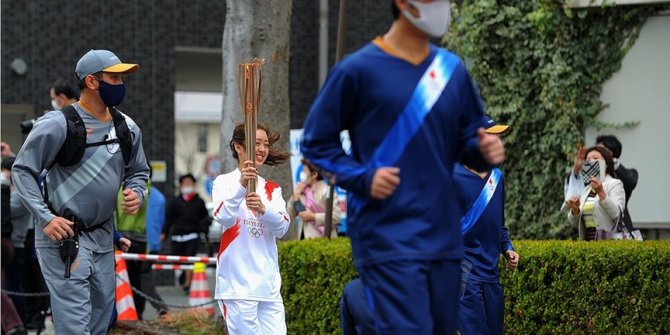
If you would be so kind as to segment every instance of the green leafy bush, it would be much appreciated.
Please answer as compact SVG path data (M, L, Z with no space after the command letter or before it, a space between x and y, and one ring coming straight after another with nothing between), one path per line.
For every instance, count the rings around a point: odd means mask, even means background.
M670 242L649 241L640 243L619 241L601 242L540 241L522 241L515 244L522 260L517 271L501 270L501 279L505 292L505 306L506 310L505 325L507 334L666 334L670 331Z
M284 300L288 330L288 334L339 334L339 298L345 284L356 276L350 250L349 239L339 238L334 240L316 239L283 243L279 245L279 260L282 279L282 296Z
M519 268L513 271L501 268L501 281L505 291L505 326L507 334L670 334L670 241L621 242L596 242L549 241L516 241L515 246L521 257ZM349 240L341 238L330 241L324 239L282 243L279 247L282 288L289 334L340 334L338 302L344 285L356 276L351 257Z
M512 125L512 132L504 138L508 157L504 166L507 191L506 219L516 238L536 239L547 238L565 238L574 234L558 211L563 199L563 181L572 163L572 158L587 126L602 127L595 117L606 107L600 99L602 84L620 68L623 57L636 40L640 29L648 16L667 5L608 6L582 9L571 9L564 4L567 0L465 0L455 11L455 19L445 40L446 46L465 59L475 81L480 88L489 113L500 123Z

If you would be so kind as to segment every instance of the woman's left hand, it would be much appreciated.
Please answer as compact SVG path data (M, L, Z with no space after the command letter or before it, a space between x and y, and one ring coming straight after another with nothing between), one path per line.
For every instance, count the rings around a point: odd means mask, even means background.
M257 193L253 192L246 195L246 202L247 208L258 213L262 216L265 212L265 207L261 200L260 196Z
M594 192L599 195L600 200L605 200L606 196L606 192L604 190L602 182L596 177L591 177L591 186Z
M306 211L303 211L298 214L300 218L303 222L314 221L315 221L315 217L314 213L309 210L304 210Z

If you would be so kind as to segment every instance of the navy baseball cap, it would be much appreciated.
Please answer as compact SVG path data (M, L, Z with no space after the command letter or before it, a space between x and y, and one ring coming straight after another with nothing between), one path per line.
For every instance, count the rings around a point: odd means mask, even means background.
M484 126L486 132L490 134L499 134L501 135L506 133L510 130L510 126L508 125L500 125L495 122L489 115L485 115L483 119L483 128Z
M77 79L81 80L88 75L99 72L122 73L133 73L139 70L139 64L132 64L122 63L120 59L113 53L107 50L94 50L92 49L83 56L81 58L77 63L75 71Z

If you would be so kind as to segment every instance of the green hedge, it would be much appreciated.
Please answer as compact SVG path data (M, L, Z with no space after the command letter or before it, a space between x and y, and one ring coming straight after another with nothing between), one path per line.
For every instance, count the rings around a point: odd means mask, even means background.
M517 271L501 269L501 279L505 292L505 327L508 334L670 334L670 241L622 242L518 241L514 244L522 258ZM280 243L280 267L283 281L282 290L286 312L289 334L339 334L338 303L343 286L356 275L351 258L349 240L341 238L330 241L314 240Z

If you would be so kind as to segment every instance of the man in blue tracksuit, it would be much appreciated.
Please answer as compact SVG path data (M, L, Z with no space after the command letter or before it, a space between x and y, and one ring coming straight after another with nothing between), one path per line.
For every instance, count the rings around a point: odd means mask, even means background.
M462 267L461 298L458 325L461 335L483 334L503 334L503 289L499 282L498 261L502 253L507 260L509 269L518 266L519 256L514 250L504 223L504 180L501 171L496 168L489 170L478 170L458 163L454 169L454 180L459 192L460 201L466 211L461 221L461 231L463 235L465 256ZM504 125L497 125L491 118L485 117L486 131L491 134L502 134L510 128Z
M349 192L348 215L351 219L350 232L354 261L366 290L378 334L454 334L456 327L461 261L463 254L459 223L462 213L452 175L453 165L460 160L483 171L504 161L504 149L499 138L480 129L484 110L466 69L457 56L429 43L429 37L443 35L448 25L450 2L445 0L393 0L395 20L388 32L350 55L332 69L306 120L301 148L305 157L323 170L328 177ZM349 130L352 154L348 155L341 149L340 136L341 130Z

